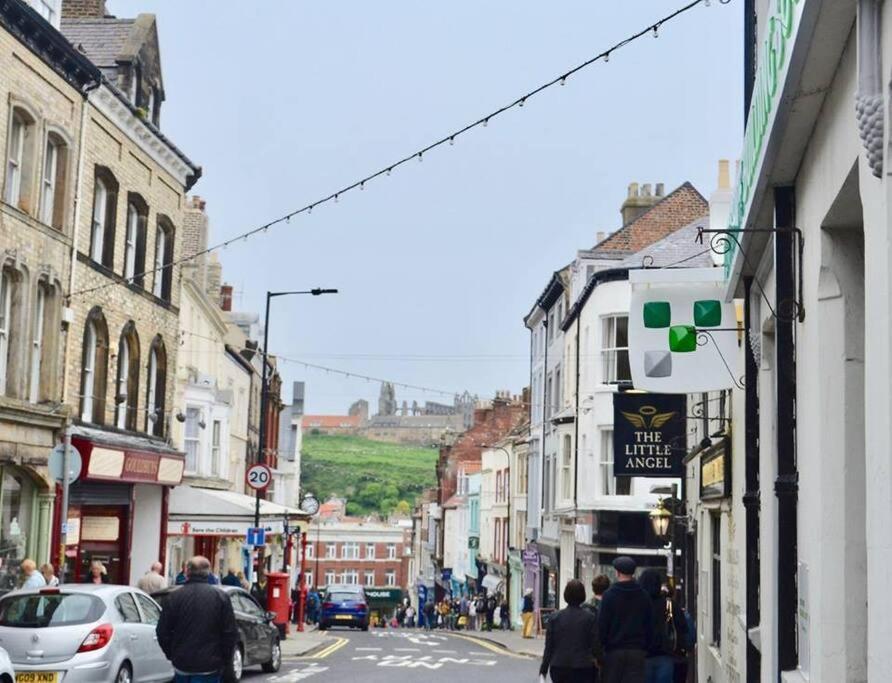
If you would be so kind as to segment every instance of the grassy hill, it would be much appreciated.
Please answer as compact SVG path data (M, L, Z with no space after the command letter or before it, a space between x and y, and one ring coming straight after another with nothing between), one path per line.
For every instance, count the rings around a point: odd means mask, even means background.
M347 514L360 515L376 513L386 514L398 508L407 512L425 488L436 485L435 467L438 453L437 449L378 442L358 437L305 434L303 438L301 483L303 490L312 492L321 502L332 496L345 497L348 501Z

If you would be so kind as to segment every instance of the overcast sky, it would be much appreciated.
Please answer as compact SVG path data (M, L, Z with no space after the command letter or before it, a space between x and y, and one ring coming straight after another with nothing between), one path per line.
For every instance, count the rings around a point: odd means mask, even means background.
M664 182L668 191L689 179L707 198L714 188L717 159L738 157L742 132L742 9L740 3L722 4L715 0L662 27L658 39L647 36L500 119L339 201L221 253L225 280L235 285L237 309L262 311L266 290L339 287L339 296L276 299L271 327L270 352L349 371L456 392L466 389L487 398L500 388L517 393L528 381L529 335L521 322L553 272L594 243L597 232L619 227L619 209L629 182ZM685 0L448 1L158 0L108 0L109 11L121 17L150 11L158 15L166 97L161 127L205 172L193 191L207 200L213 242L235 235L332 192L508 102L679 7ZM288 400L292 380L306 380L308 412L343 413L354 399L365 397L376 407L379 385L282 363ZM442 396L397 388L397 401L450 400Z

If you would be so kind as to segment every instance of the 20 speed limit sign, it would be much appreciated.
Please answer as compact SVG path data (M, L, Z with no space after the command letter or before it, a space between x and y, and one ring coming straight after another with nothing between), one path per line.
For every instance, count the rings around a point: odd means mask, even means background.
M254 464L246 471L246 482L251 488L260 491L264 490L271 484L272 474L270 468L263 464Z

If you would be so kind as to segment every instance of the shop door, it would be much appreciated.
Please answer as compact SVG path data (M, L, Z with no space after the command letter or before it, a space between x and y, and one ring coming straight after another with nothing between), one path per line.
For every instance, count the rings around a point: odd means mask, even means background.
M129 508L122 506L81 506L80 511L80 541L76 556L75 581L85 581L89 575L91 563L95 561L101 562L105 568L109 584L128 584L127 570Z

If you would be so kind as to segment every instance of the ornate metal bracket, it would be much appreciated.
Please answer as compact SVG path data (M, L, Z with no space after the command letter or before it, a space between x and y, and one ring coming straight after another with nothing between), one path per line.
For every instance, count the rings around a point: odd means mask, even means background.
M805 318L805 311L803 303L803 287L802 258L804 242L801 230L795 227L783 228L711 229L699 227L696 239L697 243L704 244L703 234L712 234L709 240L709 247L712 252L719 255L725 255L736 246L750 269L755 272L755 268L737 236L738 233L765 233L778 234L789 233L794 234L797 244L798 261L796 265L798 280L797 299L785 299L778 302L776 308L772 304L758 278L753 279L763 300L774 318L783 322L803 322Z
M700 328L696 328L697 336L697 345L702 347L711 342L723 363L729 375L737 388L742 390L745 389L745 380L744 376L737 377L732 370L729 363L722 353L721 349L712 336L712 332L743 332L742 328L735 327L733 328L712 328L706 329Z

